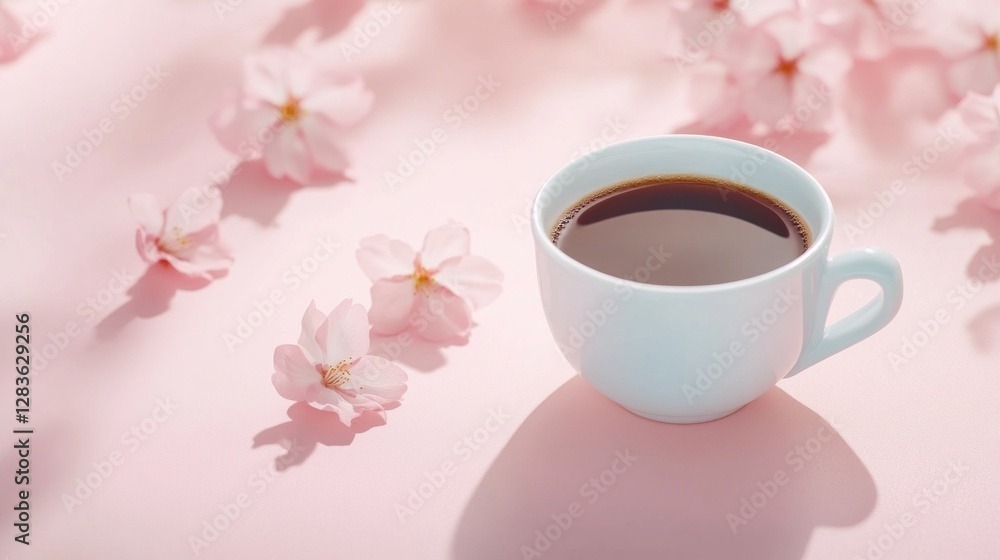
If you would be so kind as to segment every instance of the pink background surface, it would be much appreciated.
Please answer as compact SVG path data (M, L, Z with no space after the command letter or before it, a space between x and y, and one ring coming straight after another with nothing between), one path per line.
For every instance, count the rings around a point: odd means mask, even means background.
M1000 254L1000 216L981 207L959 180L946 155L915 180L903 165L931 144L942 103L938 76L911 55L857 66L849 78L842 128L805 165L829 190L839 217L833 253L856 246L879 245L898 256L907 282L900 314L885 331L787 381L731 417L701 426L660 425L633 416L591 390L566 364L547 331L537 292L527 214L529 201L543 180L616 120L627 125L616 140L666 133L688 122L685 76L662 54L663 9L653 2L595 2L552 31L541 14L507 2L412 1L352 62L376 94L375 109L346 139L354 181L298 188L247 168L226 188L222 234L237 256L229 275L205 287L180 282L160 268L144 276L125 199L133 191L152 191L168 199L223 169L231 158L213 139L205 119L239 78L241 58L268 37L280 37L317 18L287 2L245 3L221 20L208 0L125 3L95 0L68 4L52 19L47 36L16 62L0 67L0 190L1 318L30 311L35 356L72 321L80 328L43 370L36 366L32 384L31 547L13 543L13 434L3 443L0 554L15 558L519 558L553 519L577 501L584 510L544 553L544 558L874 558L873 542L883 558L1000 558L1000 415L997 359L1000 342L1000 283L990 280L968 300L955 291L977 273L979 259ZM385 424L342 429L321 414L279 398L270 382L273 348L297 340L301 315L311 298L325 311L347 296L367 304L369 283L354 261L358 238L382 232L418 245L425 231L451 218L471 226L474 251L505 270L504 294L481 312L468 345L441 348L421 343L407 348L397 360L410 375L409 391ZM448 138L397 190L388 189L383 175L438 126ZM105 117L115 129L61 182L51 167ZM230 351L223 339L275 289L284 299L247 341ZM850 240L844 228L898 178L907 188L863 234ZM779 470L789 479L735 535L726 520ZM455 130L442 114L474 92L480 76L492 76L502 85ZM111 105L141 82L150 64L169 73L123 120ZM626 451L639 458L591 504L581 489ZM196 556L190 541L243 492L245 508ZM901 368L888 360L926 321L944 313L948 318ZM455 466L431 496L401 523L396 509L449 461ZM285 280L328 237L340 245L298 287ZM840 292L833 315L842 316L872 295L872 287L851 284ZM336 2L328 32L337 34L359 2ZM101 484L71 509L63 501L89 476ZM140 281L125 293L107 291L122 270ZM1 401L13 417L13 373L7 372ZM355 34L350 28L328 43L329 57L341 57L340 41ZM116 452L124 459L106 477L97 471ZM177 405L169 415L154 413L159 399ZM12 333L0 351L10 365L14 343ZM122 436L135 427L151 432L141 441ZM379 3L352 15L363 24ZM492 409L510 417L501 423L488 420ZM290 460L279 459L294 439Z

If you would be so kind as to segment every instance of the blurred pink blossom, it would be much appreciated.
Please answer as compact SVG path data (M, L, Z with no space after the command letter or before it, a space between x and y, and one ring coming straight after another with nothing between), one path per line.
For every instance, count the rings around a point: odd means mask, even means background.
M893 43L893 39L899 30L899 26L909 24L909 14L898 6L897 0L803 0L804 11L851 50L854 55L862 59L878 59L886 55Z
M368 315L364 307L347 298L327 315L320 312L312 301L302 318L302 330L298 343L282 345L275 348L272 382L280 396L290 400L308 403L315 408L336 412L341 423L348 425L365 411L375 412L385 419L385 406L399 401L406 390L407 374L385 358L368 354L370 345Z
M490 303L500 294L503 274L495 265L480 257L470 255L470 234L464 226L446 225L427 232L421 251L417 252L405 242L378 235L362 239L356 256L363 271L374 283L371 289L372 306L370 315L373 329L378 333L392 335L413 327L425 340L440 341L467 337L472 327L472 311Z
M983 195L987 204L993 208L1000 209L1000 85L996 85L990 95L983 95L972 91L958 104L958 113L963 123L975 139L963 148L963 162L965 181Z
M23 22L20 17L9 11L2 2L0 4L0 63L11 61L18 57L23 50L28 40L22 36L22 28Z
M373 96L366 88L360 75L349 71L325 67L309 53L299 50L269 48L246 58L244 64L244 82L242 92L230 98L211 118L210 124L219 141L229 150L248 159L262 159L269 174L277 178L288 177L299 183L308 183L317 167L332 172L343 172L349 165L336 142L343 129L360 121L371 108Z
M668 50L681 67L705 59L725 45L731 37L734 30L755 26L779 14L793 11L797 8L796 0L671 0L672 13L667 35L669 41Z
M183 275L211 280L217 273L227 270L233 261L229 253L219 240L218 226L222 204L220 197L208 197L196 189L187 189L174 204L165 207L154 195L142 193L131 195L128 200L132 214L140 225L135 237L137 248L144 261L151 263L165 261Z
M834 109L833 95L852 63L850 56L839 46L818 36L810 22L796 17L778 16L755 28L737 30L729 44L718 53L717 57L729 71L718 69L698 79L708 80L709 99L700 103L701 118L720 120L717 115L707 115L706 111L732 112L731 104L738 99L739 109L751 123L759 123L771 129L792 128L818 132L826 128ZM735 115L726 115L726 121ZM697 89L694 95L702 95Z
M953 60L948 72L948 83L953 93L960 98L970 91L988 95L1000 80L1000 0L966 0L948 5L948 10L941 14L942 24L934 27L933 34L936 45L945 55Z

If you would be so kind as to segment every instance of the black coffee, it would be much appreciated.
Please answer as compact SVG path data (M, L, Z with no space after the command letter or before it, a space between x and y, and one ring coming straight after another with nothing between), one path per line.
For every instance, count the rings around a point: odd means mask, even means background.
M551 234L552 241L569 256L592 268L617 277L653 284L682 286L718 284L756 276L791 262L805 251L810 243L810 234L802 219L782 203L746 186L707 177L683 175L646 177L612 186L586 198L564 213Z

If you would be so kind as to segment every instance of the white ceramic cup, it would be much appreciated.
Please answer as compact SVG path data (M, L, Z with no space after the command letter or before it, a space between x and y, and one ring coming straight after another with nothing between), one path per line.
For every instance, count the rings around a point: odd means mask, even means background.
M899 265L892 256L878 249L857 249L829 258L834 219L831 201L817 181L798 165L764 148L729 139L692 135L672 135L637 139L615 144L575 159L549 179L538 192L531 214L542 304L553 336L572 366L601 393L640 416L664 422L691 423L723 418L760 396L782 378L791 376L879 331L896 315L902 300L902 279ZM738 182L776 198L800 215L812 234L812 245L793 261L761 275L727 283L698 286L662 286L621 279L592 269L563 253L549 238L555 222L568 209L594 192L628 179L671 174L693 174ZM830 303L839 285L851 279L871 279L882 288L879 294L856 312L826 327ZM642 268L657 262L638 263L635 278L642 280Z

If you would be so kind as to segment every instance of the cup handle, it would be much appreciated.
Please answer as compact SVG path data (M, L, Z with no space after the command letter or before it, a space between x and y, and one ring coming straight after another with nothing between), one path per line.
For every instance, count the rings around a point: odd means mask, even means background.
M898 261L888 253L879 249L865 248L849 251L827 260L826 267L817 290L815 316L810 338L807 342L799 359L786 378L793 376L805 369L867 338L887 325L899 310L902 300L903 284L901 270ZM880 284L881 292L861 308L832 325L826 326L832 300L838 288L845 282L854 279L868 279Z

